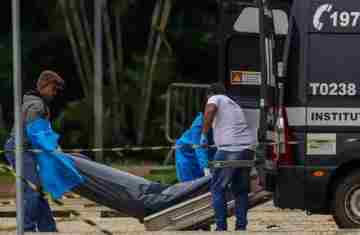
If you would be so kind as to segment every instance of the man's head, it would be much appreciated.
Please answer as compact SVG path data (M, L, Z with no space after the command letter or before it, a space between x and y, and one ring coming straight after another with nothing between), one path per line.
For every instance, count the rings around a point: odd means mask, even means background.
M207 96L209 97L215 95L224 95L226 94L226 90L223 84L219 82L215 83L212 83L208 89Z
M56 73L52 71L48 70L46 70L41 73L37 81L36 86L36 87L40 94L45 100L50 101L62 91L64 87L64 80Z

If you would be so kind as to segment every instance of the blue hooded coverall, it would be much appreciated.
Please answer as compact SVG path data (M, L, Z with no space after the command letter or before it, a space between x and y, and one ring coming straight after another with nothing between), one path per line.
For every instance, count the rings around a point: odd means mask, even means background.
M39 193L34 191L24 183L24 231L33 232L53 232L57 231L55 222L47 200L43 199ZM24 126L28 122L32 121L38 118L49 118L49 109L39 95L35 92L33 93L24 95L22 107L24 122ZM35 154L25 150L22 155L24 164L23 171L24 178L36 185L41 186L37 168ZM6 156L7 160L11 166L15 169L15 157L13 152L15 144L13 132L11 136L7 141L4 146L7 151ZM29 145L27 138L24 135L24 148Z
M183 133L181 137L176 141L176 145L180 147L176 148L175 158L177 177L180 182L184 182L193 180L204 176L204 168L208 168L208 161L213 159L216 149L214 148L194 148L190 145L199 145L203 123L203 115L200 111L192 123L191 127ZM212 137L212 133L210 130L209 135L210 145L213 144Z
M63 196L65 192L70 192L75 187L83 183L84 180L77 170L74 162L69 156L69 155L57 150L59 146L58 143L59 135L52 129L50 121L46 119L39 118L31 122L26 125L26 133L27 137L31 143L32 148L43 150L39 153L36 153L36 158L37 170L43 191L49 193L53 199L59 199Z

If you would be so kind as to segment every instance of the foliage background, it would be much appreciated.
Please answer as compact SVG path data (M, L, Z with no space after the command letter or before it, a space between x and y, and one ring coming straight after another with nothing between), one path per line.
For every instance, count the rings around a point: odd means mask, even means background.
M217 67L216 27L217 19L217 5L215 0L187 1L163 0L108 0L104 13L109 20L104 19L104 106L104 141L106 147L124 145L158 145L167 144L164 133L165 104L164 93L171 82L190 82L207 83L216 81ZM83 148L92 147L93 131L93 121L91 95L92 68L86 63L92 62L93 1L77 0L59 0L49 1L34 0L21 2L22 54L22 71L24 91L32 88L41 70L48 69L56 71L66 79L66 89L63 95L55 101L52 107L53 120L55 129L62 135L61 144L63 148ZM4 1L1 10L0 33L0 144L3 144L12 126L13 114L11 39L11 1ZM157 4L162 5L159 15L164 14L164 4L170 4L171 8L163 35L158 33L158 29L151 26ZM135 155L138 161L163 159L165 152L145 153L141 152ZM158 37L167 41L170 46L171 51L163 41L158 53L153 52L148 54L152 31L156 35L153 40L154 46ZM151 80L146 62L149 55L155 57L156 64ZM149 101L149 111L143 121L145 100ZM67 26L67 19L73 27L73 34L69 33ZM88 50L81 50L82 36ZM108 160L118 159L115 153L108 155ZM76 48L71 42L71 34L76 40ZM126 151L123 156L128 157L135 154ZM76 51L83 57L79 60L75 58ZM157 26L167 20L160 17ZM152 92L147 93L150 83ZM141 128L145 135L141 138ZM79 73L81 67L85 72ZM116 30L121 29L121 34Z

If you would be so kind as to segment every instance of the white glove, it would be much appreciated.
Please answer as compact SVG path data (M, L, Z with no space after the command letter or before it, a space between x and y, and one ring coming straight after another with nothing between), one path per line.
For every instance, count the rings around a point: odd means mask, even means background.
M250 172L250 176L253 177L257 177L258 176L258 172L256 168L257 167L252 167L251 171Z
M204 168L204 175L207 176L211 176L211 173L209 168Z

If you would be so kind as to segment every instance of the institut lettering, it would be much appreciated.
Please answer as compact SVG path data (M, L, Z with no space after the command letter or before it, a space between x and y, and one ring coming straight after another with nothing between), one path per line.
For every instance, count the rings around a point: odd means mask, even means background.
M355 121L360 120L360 112L314 112L312 113L311 113L310 117L312 121Z

